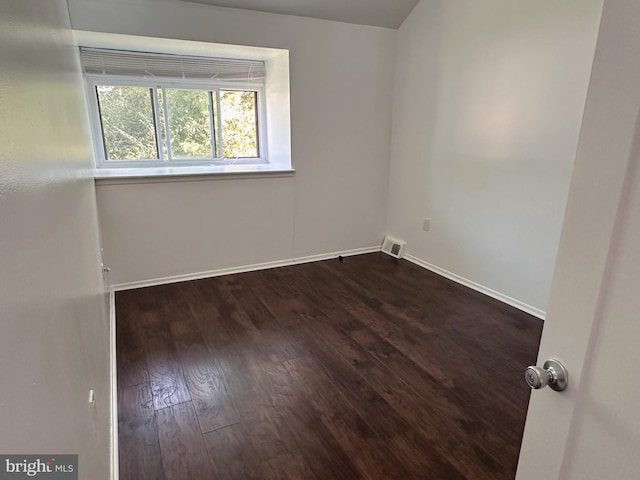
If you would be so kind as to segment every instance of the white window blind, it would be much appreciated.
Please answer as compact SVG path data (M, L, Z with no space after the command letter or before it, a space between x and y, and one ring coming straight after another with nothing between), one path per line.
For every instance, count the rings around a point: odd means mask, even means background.
M82 68L86 75L119 76L147 78L193 80L208 80L220 82L226 82L256 84L264 84L266 74L265 61L253 60L203 57L156 53L117 50L80 47Z

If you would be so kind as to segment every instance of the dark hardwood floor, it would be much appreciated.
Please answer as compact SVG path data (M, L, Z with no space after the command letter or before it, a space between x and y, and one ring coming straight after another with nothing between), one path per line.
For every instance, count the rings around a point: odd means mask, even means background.
M427 479L510 480L514 478L530 391L523 380L523 368L535 362L542 328L542 321L409 263L378 253L314 263L121 292L116 294L120 480L255 479Z

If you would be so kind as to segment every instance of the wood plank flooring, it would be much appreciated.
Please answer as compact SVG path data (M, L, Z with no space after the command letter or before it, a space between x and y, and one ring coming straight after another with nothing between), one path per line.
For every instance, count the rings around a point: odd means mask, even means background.
M542 321L409 263L377 253L308 264L121 292L116 294L120 480L257 479L353 479L510 480L514 479L530 392L523 379L523 368L535 362L542 328Z

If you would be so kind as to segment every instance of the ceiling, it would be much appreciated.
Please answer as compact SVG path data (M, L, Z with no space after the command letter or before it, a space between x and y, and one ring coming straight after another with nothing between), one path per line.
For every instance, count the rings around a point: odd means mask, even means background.
M420 0L180 0L196 3L219 6L306 17L351 23L393 28L398 28Z

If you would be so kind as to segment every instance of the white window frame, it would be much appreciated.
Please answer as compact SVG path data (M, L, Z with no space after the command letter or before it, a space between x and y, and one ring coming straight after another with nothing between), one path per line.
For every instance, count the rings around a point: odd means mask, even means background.
M84 74L87 88L88 106L97 169L179 167L245 165L260 165L269 164L268 155L266 101L265 87L261 84L222 82L215 82L191 80L186 81L165 79L151 79L135 77L94 75ZM159 122L164 123L168 129L166 118L159 118L159 110L157 95L153 94L155 120L156 124L157 146L159 159L117 160L107 160L104 142L96 87L101 85L143 87L159 89L168 88L197 90L218 93L215 97L218 101L218 120L215 131L220 133L220 138L224 141L221 130L221 114L219 102L219 90L225 90L257 92L256 106L257 124L258 157L230 158L224 158L216 156L223 153L223 145L217 145L218 151L215 157L207 158L163 158ZM212 122L214 117L210 111Z

